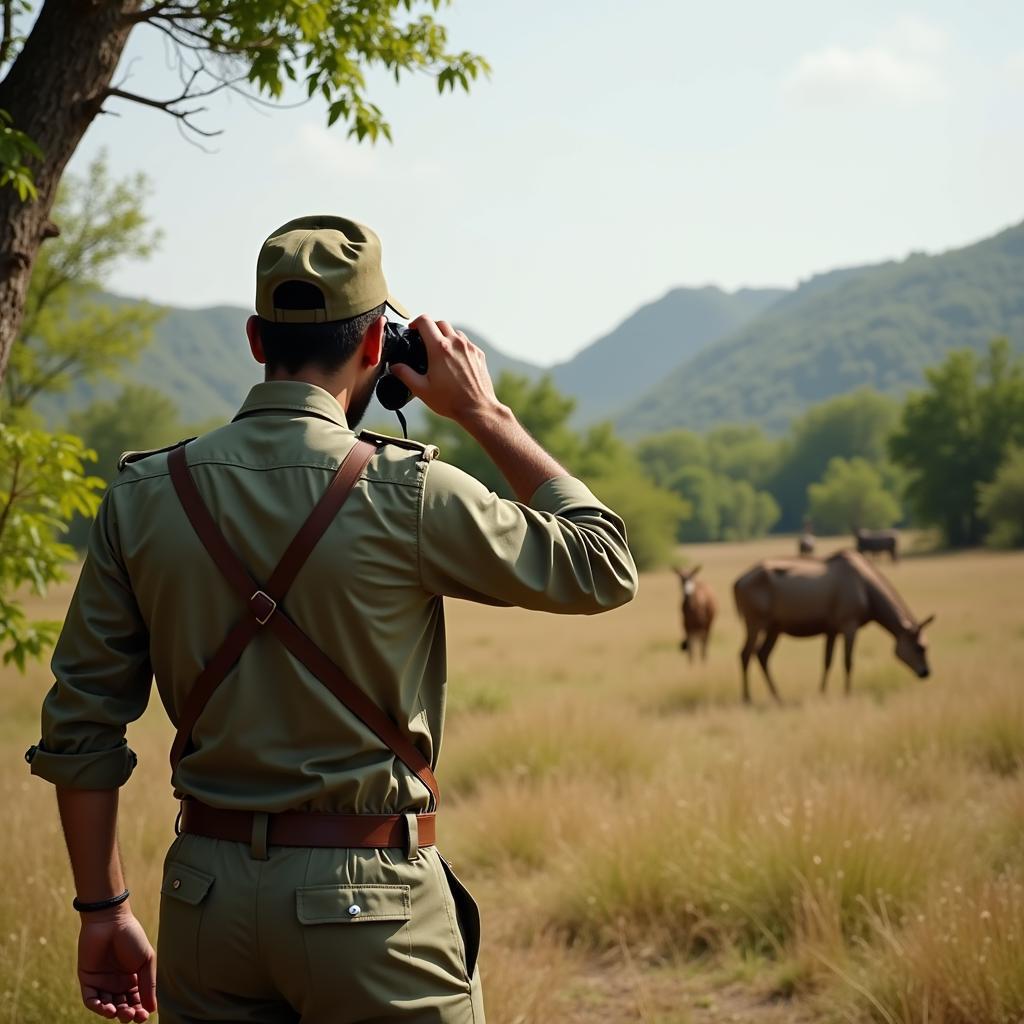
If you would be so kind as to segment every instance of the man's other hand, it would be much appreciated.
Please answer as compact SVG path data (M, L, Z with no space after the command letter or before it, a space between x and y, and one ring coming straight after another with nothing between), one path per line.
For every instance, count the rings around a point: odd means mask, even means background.
M457 331L445 320L434 321L422 314L410 323L410 327L418 331L426 348L429 370L422 376L405 364L394 364L390 369L414 394L436 413L465 425L500 408L482 350L472 343L463 332Z
M92 1012L107 1019L128 1022L146 1021L157 1008L156 995L156 956L142 926L129 910L119 907L109 913L83 916L78 946L78 975L84 1005Z

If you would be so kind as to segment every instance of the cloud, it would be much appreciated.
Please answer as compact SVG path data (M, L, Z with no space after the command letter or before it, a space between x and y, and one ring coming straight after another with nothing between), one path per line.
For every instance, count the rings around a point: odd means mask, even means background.
M870 45L861 48L831 46L802 55L784 83L785 94L792 100L808 105L847 106L879 103L913 105L931 102L943 98L946 92L937 59L947 50L948 38L944 30L920 18L907 16L897 20Z

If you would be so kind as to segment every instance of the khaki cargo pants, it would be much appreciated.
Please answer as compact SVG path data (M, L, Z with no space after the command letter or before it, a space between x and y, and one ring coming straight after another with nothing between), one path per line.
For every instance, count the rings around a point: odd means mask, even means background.
M158 995L161 1024L224 1022L241 1024L485 1024L477 961L480 916L472 899L433 847L412 854L396 849L338 849L271 847L262 860L245 844L185 834L176 839L166 856L162 886L158 949Z

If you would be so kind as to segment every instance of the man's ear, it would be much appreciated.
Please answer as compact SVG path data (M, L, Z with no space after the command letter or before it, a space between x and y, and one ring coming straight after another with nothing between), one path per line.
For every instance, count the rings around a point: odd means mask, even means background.
M362 364L364 368L370 368L379 365L383 358L384 336L384 330L386 322L386 317L382 315L369 326L363 338L361 349Z
M252 354L255 360L261 365L265 365L266 358L259 330L259 318L255 315L251 315L246 322L246 332Z

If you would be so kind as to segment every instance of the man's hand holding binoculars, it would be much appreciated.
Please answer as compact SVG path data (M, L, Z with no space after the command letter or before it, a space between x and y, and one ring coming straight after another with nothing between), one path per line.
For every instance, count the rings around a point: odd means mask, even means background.
M528 433L517 421L513 412L497 398L483 352L460 331L456 331L449 322L420 315L409 326L420 334L427 353L427 372L421 375L407 365L394 362L389 369L417 397L436 413L457 422L482 446L506 478L519 499L526 503L545 481L569 474Z
M423 314L410 323L410 327L417 331L426 349L428 368L426 374L420 374L407 365L399 363L392 364L391 372L401 380L413 394L439 415L453 420L469 430L471 421L492 415L502 407L495 394L483 351L471 342L466 335L444 320L434 321Z

